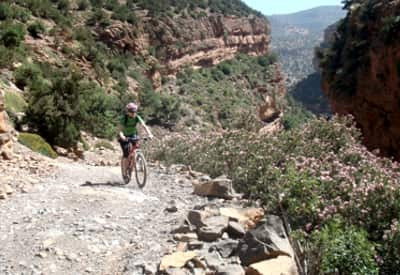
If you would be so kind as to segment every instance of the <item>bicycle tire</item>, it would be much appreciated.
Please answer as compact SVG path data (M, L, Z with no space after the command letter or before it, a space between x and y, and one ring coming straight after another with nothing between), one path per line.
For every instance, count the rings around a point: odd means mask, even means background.
M147 164L144 156L143 153L139 152L136 152L135 159L135 173L136 181L138 185L139 188L143 188L145 186L147 178Z

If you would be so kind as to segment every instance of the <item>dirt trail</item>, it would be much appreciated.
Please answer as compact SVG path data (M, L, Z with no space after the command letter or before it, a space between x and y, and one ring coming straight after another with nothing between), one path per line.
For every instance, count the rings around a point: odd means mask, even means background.
M63 160L56 163L56 172L36 185L27 194L19 193L6 200L0 202L0 274L121 274L126 273L133 274L137 265L145 264L153 269L161 257L173 247L169 232L180 223L184 213L195 205L205 203L206 199L193 195L190 181L155 167L150 167L150 175L147 184L143 190L139 189L134 181L127 185L121 185L121 181L119 167L98 167L88 166Z

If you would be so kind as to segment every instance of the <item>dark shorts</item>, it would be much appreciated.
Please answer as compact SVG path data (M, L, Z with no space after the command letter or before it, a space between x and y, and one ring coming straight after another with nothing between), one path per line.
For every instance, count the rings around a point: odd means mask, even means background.
M127 139L129 140L124 141L120 139L118 140L120 144L121 148L123 152L123 157L126 158L129 156L129 143L135 144L138 142L136 141L132 141L132 139L138 139L138 135L134 135L132 136L128 136Z

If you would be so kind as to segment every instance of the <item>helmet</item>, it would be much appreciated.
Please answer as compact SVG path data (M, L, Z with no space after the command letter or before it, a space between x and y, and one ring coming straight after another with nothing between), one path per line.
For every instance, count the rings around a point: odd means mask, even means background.
M132 103L128 103L126 106L126 111L129 112L137 112L138 108L138 106L134 103L130 102Z

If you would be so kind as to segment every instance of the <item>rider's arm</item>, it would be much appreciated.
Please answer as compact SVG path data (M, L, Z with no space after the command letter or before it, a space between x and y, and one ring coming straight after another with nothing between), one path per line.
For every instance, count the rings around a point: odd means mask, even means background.
M123 125L123 118L121 118L120 121L119 125L117 129L118 129L118 137L123 140L126 138L124 134L123 133L124 126Z
M147 126L142 118L138 115L137 116L137 117L139 121L145 130L147 134L150 137L148 138L153 138L153 136L150 130Z

